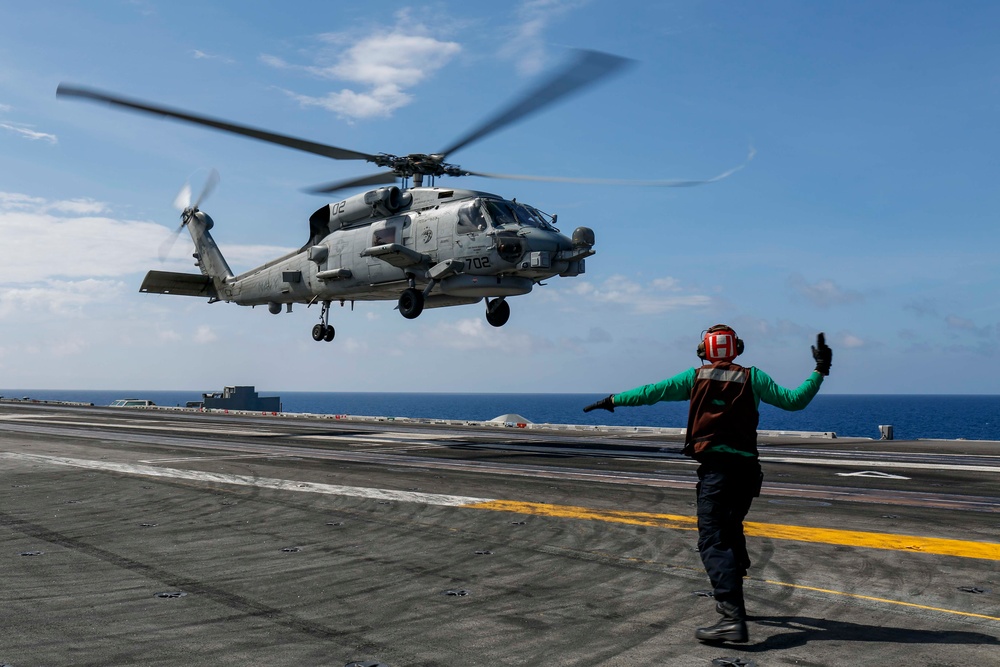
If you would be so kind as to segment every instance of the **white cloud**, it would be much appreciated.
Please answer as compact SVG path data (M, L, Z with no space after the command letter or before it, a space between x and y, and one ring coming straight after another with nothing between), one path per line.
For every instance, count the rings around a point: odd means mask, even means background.
M56 135L32 130L31 126L18 123L0 122L0 127L28 139L33 141L42 140L52 144L59 143Z
M787 281L793 291L819 307L824 308L834 305L840 305L862 301L864 298L861 292L842 288L829 279L824 279L812 284L808 283L801 274L793 274Z
M638 315L655 315L683 308L702 308L710 305L714 302L708 295L689 293L676 279L669 277L655 279L645 284L634 281L621 275L613 275L599 285L588 282L579 282L567 290L575 299L582 299L587 302L610 304L621 306Z
M317 39L324 46L316 51L313 64L294 65L279 57L267 54L260 55L261 62L275 68L303 71L321 78L358 84L361 89L345 88L319 96L306 95L286 90L287 94L304 106L318 106L348 118L388 117L397 109L410 103L413 97L404 91L420 83L450 62L462 50L458 42L444 41L431 36L429 29L404 10L397 13L395 27L372 32L352 43L355 32L318 34Z
M184 338L177 332L170 329L161 329L157 331L157 338L161 341L169 343L181 341Z
M351 337L345 340L342 344L346 353L351 354L363 354L368 352L370 348L369 345L366 341Z
M163 226L147 222L125 222L103 217L66 217L53 214L59 207L44 204L34 210L0 210L0 236L4 241L0 248L0 283L31 283L61 277L77 279L83 277L114 277L136 272L153 266L156 261L156 250L167 232Z
M512 329L496 328L489 325L482 319L463 319L439 324L434 327L435 335L431 337L419 337L419 343L409 335L406 340L424 346L430 340L434 341L438 346L446 349L463 351L480 350L517 350L519 355L529 355L540 349L551 349L554 345L547 339Z
M0 113L4 113L9 112L13 109L10 105L0 103Z
M106 204L89 199L76 199L53 202L44 207L42 210L63 212L71 214L83 215L103 213L108 210Z
M233 64L236 62L231 58L216 54L209 53L198 49L194 49L190 52L193 58L201 60L215 60L227 64Z
M969 333L981 337L989 337L993 335L994 327L989 325L983 326L978 326L972 320L954 315L949 315L943 318L948 329Z
M853 334L845 332L839 335L838 341L843 347L850 348L860 348L869 345L866 341Z
M586 4L587 0L524 0L516 10L518 22L511 37L503 41L502 55L516 60L519 71L526 75L536 74L546 66L546 54L543 34L552 23L568 13Z
M194 341L199 344L208 344L218 340L218 336L212 329L212 328L206 325L203 325L198 327L195 333Z
M121 298L127 289L126 285L120 281L87 279L76 281L42 279L29 286L8 286L0 285L0 319L5 319L17 313L34 312L41 311L64 315L69 311L78 310L94 304L112 302Z
M17 193L0 192L0 211L10 210L31 209L42 209L46 204L46 200L39 198Z
M107 204L88 199L79 199L51 201L18 193L0 192L0 280L0 285L48 284L57 279L76 281L88 278L110 278L145 272L150 269L192 271L187 254L172 253L173 262L165 264L158 259L159 248L172 232L167 227L153 222L122 220L95 214L108 212ZM222 249L231 265L252 267L287 253L289 249L275 246L237 245Z

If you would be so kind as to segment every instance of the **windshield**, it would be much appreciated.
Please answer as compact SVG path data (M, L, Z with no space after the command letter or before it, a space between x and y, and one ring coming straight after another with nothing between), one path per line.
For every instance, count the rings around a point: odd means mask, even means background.
M509 224L514 226L517 222L517 218L508 206L506 202L494 200L486 200L485 204L491 218L494 226L501 227Z
M536 209L511 201L486 200L485 204L495 226L499 227L510 224L527 226L550 230L554 229Z

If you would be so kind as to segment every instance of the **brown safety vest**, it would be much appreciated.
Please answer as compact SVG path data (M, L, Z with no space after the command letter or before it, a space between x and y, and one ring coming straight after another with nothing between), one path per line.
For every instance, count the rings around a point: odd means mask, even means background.
M691 395L684 454L702 460L712 455L707 449L721 444L757 457L757 428L759 421L759 414L753 392L750 369L730 362L718 362L696 369L696 376Z

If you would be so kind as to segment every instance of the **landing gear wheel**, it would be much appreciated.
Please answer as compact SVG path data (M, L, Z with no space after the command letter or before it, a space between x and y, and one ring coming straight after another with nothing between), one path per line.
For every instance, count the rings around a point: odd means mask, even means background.
M318 342L323 340L327 332L327 327L321 323L315 325L312 330L312 338Z
M486 318L488 323L495 327L501 327L508 321L510 314L510 307L506 300L496 299L487 302Z
M401 293L398 303L398 308L403 317L407 319L414 319L420 315L424 306L424 298L422 293L414 288L407 288Z
M335 334L335 328L332 326L327 326L323 339L327 342L333 341Z

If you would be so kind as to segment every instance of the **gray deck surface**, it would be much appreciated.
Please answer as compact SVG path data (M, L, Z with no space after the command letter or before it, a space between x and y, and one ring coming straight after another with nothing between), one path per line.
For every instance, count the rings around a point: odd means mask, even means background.
M484 665L710 665L721 657L759 665L995 665L1000 656L1000 443L771 438L761 444L766 483L748 518L758 533L748 539L753 564L746 585L751 637L748 644L712 646L694 640L694 629L717 620L693 531L695 465L682 457L677 436L231 415L0 403L0 665L383 665L393 667Z

